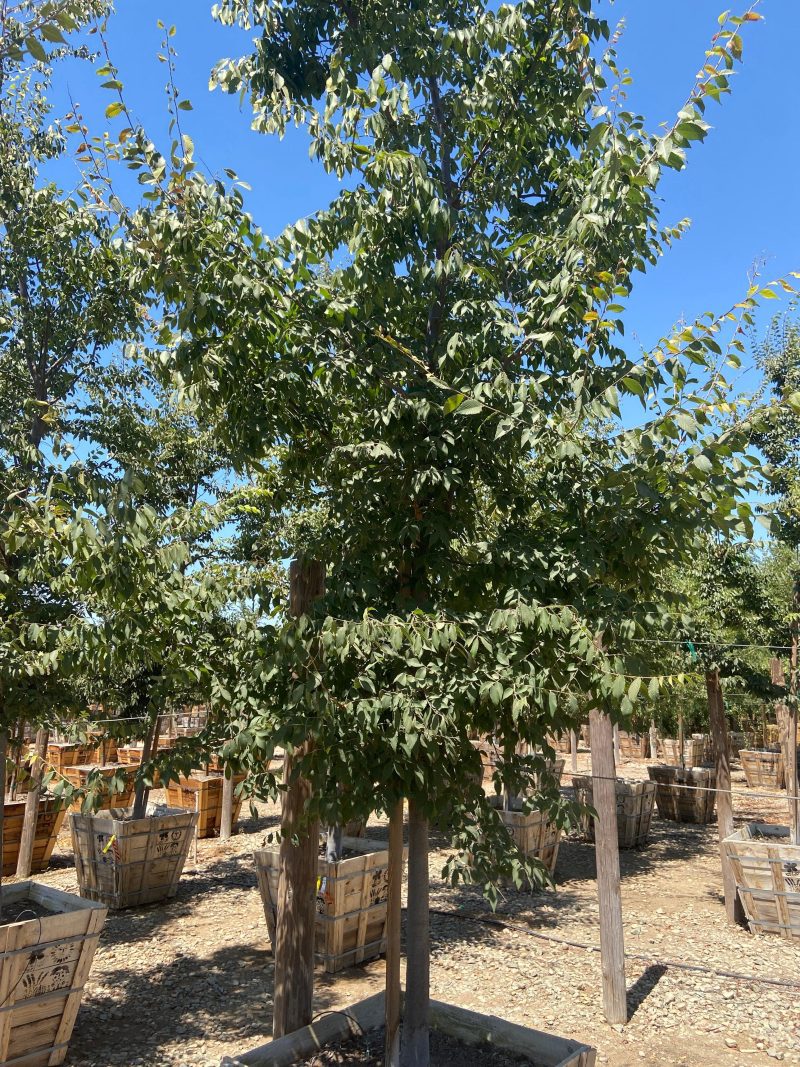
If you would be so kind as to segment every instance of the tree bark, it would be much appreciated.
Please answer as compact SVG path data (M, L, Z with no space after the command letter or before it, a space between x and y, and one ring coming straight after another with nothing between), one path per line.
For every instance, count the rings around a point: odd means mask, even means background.
M800 783L798 774L797 749L798 725L798 646L800 642L800 575L795 575L793 595L793 613L791 625L791 641L789 687L789 704L787 720L787 756L785 773L786 777L787 793L790 798L790 824L793 844L800 845Z
M35 757L31 767L30 785L26 800L24 819L16 872L18 878L29 878L31 873L42 779L49 740L49 730L39 729L36 736L35 749Z
M597 709L590 711L590 722L593 805L597 812L595 832L603 997L604 1011L607 1019L611 1024L627 1023L624 939L621 896L613 733L611 720Z
M729 923L744 925L745 917L737 892L734 873L724 850L723 842L734 830L730 772L730 750L723 698L718 671L706 671L706 682L710 728L712 736L716 776L718 833L726 913Z
M0 797L4 801L0 809L0 886L2 886L3 872L4 826L4 809L5 805L6 773L7 733L4 728L0 734Z
M157 752L160 715L156 714L144 740L141 764L142 768ZM142 779L136 788L132 819L141 819L145 817L150 788L145 785Z
M284 765L284 783L286 787L283 797L275 946L273 1036L277 1038L309 1024L312 1019L314 976L314 941L316 917L316 886L318 870L319 822L314 819L304 828L303 817L312 793L308 781L299 776L292 777L293 757L287 752ZM325 566L319 561L296 559L290 564L290 613L296 617L306 614L315 600L325 593ZM310 751L314 741L310 739L296 751L299 758Z
M426 816L415 801L409 800L409 857L408 880L406 994L399 1067L430 1067L429 1019L430 979L429 878L428 855L429 824Z
M399 1067L401 1003L401 902L402 887L404 802L400 799L390 813L389 834L389 872L387 911L387 936L385 995L385 1029L386 1033L385 1056L385 1067Z

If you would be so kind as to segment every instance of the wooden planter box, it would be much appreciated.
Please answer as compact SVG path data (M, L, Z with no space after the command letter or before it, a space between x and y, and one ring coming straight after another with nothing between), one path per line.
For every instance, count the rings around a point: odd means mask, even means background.
M615 789L619 848L641 847L647 844L656 796L656 785L653 781L642 782L617 779ZM591 776L574 776L572 780L578 802L593 807L593 785ZM595 819L587 814L581 818L581 827L588 840L594 841Z
M113 909L149 904L175 896L197 822L197 813L158 808L158 812L133 821L127 809L113 809L106 815L70 814L70 823L78 883L81 896L101 903Z
M733 870L739 895L752 933L774 933L800 944L800 847L792 844L788 827L754 823L750 823L725 839L723 845Z
M643 759L648 757L649 753L649 739L648 735L631 734L621 731L619 733L619 746L621 756L626 759Z
M97 737L95 746L92 753L91 763L109 764L117 761L117 740L111 737Z
M18 906L20 915L25 915L25 906L35 905L47 913L39 917L29 917L0 927L0 1062L6 1067L50 1067L64 1062L86 982L107 912L105 907L29 880L2 887L0 891L0 905L7 914Z
M94 746L90 744L63 742L52 742L48 745L46 760L52 768L61 773L65 768L93 762Z
M42 797L39 802L31 868L33 873L41 872L47 867L59 832L63 823L66 812L62 801L52 797ZM6 801L4 807L3 848L3 858L2 871L4 877L13 876L16 872L22 833L26 800Z
M502 811L504 797L492 797L489 802L500 811L503 822L509 830L517 847L526 857L538 859L552 875L555 871L561 836L561 829L549 819L545 812L534 810L528 814L522 811L522 800L513 800L511 811Z
M117 759L121 765L134 767L138 767L142 764L143 748L142 744L122 746L117 748ZM167 751L171 751L172 746L170 738L165 737L159 739L159 744L155 759L159 754ZM159 772L156 770L153 777L153 788L160 788L162 784Z
M328 973L334 973L385 953L386 920L388 889L388 849L385 844L357 838L344 837L343 844L346 851L359 853L332 864L320 856L318 868L317 909L315 939L315 956ZM256 872L270 939L274 945L279 873L279 847L275 845L254 853Z
M741 750L748 747L747 736L744 732L738 731L729 731L728 735L729 739L730 749L732 758L739 759Z
M135 773L133 768L118 764L109 764L101 767L90 765L81 765L65 768L63 774L75 788L86 789L89 777L92 772L99 772L103 780L103 785L97 796L97 810L109 809L113 807L126 808L131 804L135 785L134 779ZM108 783L116 775L121 775L126 779L126 789L122 792L110 793ZM78 812L82 810L83 798L78 798L70 805L70 810Z
M710 791L716 786L716 771L711 768L687 768L664 766L648 766L648 773L651 781L656 783L656 804L659 816L665 819L678 822L706 824L713 821L717 793Z
M684 740L684 765L689 768L701 766L705 760L706 746L705 740L701 735ZM680 744L678 740L665 738L658 741L657 750L660 758L670 765L677 766L681 765L680 752Z
M781 750L765 750L743 749L739 754L748 787L753 788L767 788L778 789L783 788L785 779L784 759Z
M581 1043L431 999L429 1019L433 1028L468 1045L476 1046L474 1057L465 1058L465 1064L473 1065L481 1062L481 1046L502 1049L538 1067L595 1067L596 1050ZM385 1020L385 994L381 992L340 1011L329 1011L312 1024L232 1058L224 1057L220 1067L288 1067L312 1059L322 1047L379 1028Z
M206 774L196 770L190 777L181 777L178 782L170 782L166 788L166 802L168 806L186 811L196 811L198 815L197 835L200 839L219 835L222 817L223 776L219 774ZM232 829L237 825L242 804L242 796L234 794ZM246 774L233 775L234 789L245 779Z

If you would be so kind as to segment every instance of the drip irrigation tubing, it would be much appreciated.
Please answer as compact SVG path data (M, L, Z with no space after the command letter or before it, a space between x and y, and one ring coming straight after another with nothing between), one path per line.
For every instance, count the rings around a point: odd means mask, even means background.
M535 938L569 948L579 949L595 953L601 953L600 946L542 933L534 929L526 922L508 917L500 919L483 915L474 915L452 910L431 908L430 914L493 926L500 929L523 932ZM661 966L670 969L680 970L733 980L800 990L800 980L796 981L788 979L763 977L722 970L676 960L662 959L652 955L625 951L626 958Z

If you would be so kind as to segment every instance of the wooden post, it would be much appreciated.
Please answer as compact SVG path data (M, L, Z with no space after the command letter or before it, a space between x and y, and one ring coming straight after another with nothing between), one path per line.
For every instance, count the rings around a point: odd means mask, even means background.
M3 869L3 865L2 861L4 844L4 817L6 777L7 732L5 728L0 733L0 796L3 802L0 808L0 886L2 885Z
M570 730L570 742L571 764L572 772L577 774L578 770L577 741L577 735L575 730Z
M678 739L679 761L680 767L685 767L685 741L684 720L683 711L681 708L678 713Z
M390 813L389 834L389 859L386 934L385 1024L386 1040L385 1049L385 1067L399 1067L401 1003L401 908L403 849L403 820L404 804L402 798L395 805Z
M798 724L798 647L800 636L800 574L795 574L793 594L793 612L791 626L791 641L789 687L789 703L787 721L787 764L785 770L787 794L792 799L790 803L792 844L800 845L800 783L798 779L797 750Z
M25 879L30 877L35 839L42 779L49 740L49 730L39 729L36 736L35 749L35 757L31 768L30 785L26 800L23 827L17 864L16 877Z
M429 1040L430 968L429 885L429 825L427 817L415 801L409 799L409 849L408 872L407 939L406 994L400 1057L400 1067L427 1067L430 1061Z
M604 1012L609 1023L616 1024L627 1022L624 940L622 913L616 801L615 771L612 724L609 718L594 708L590 713L590 730L593 803L596 810L595 829L597 875Z
M650 758L655 761L658 757L657 749L658 743L658 733L655 722L652 718L649 731Z
M229 767L225 766L223 776L221 822L220 827L220 840L229 840L232 834L234 796L234 777L232 771Z
M618 724L613 724L613 747L615 768L620 764L621 760L620 752L619 729Z
M287 752L284 764L284 786L281 827L280 864L276 918L273 1037L277 1038L311 1023L312 1017L319 822L315 819L304 825L304 813L311 794L308 781L293 773L293 756ZM325 586L325 567L318 561L295 559L290 566L290 612L296 618L308 612L314 600L323 595ZM296 757L303 758L314 742L310 740L297 749Z
M718 832L725 904L727 919L732 924L744 925L745 919L744 912L737 892L734 874L722 842L733 833L734 828L730 772L730 749L723 697L718 670L706 671L706 682L710 729L712 737L716 775Z

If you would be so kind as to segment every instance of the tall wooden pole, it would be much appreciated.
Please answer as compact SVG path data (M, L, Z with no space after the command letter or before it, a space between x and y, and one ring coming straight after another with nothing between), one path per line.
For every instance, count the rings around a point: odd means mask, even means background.
M6 766L7 744L8 739L6 728L0 729L0 797L3 802L0 808L0 886L2 885L3 871L4 841L4 815L6 783Z
M429 827L428 818L416 802L409 799L409 845L408 878L406 992L403 1030L400 1054L400 1067L427 1067L430 1061L429 1006L430 978L429 877Z
M710 729L712 737L716 777L715 784L717 791L717 821L726 915L729 923L743 925L745 920L743 909L736 888L735 877L722 842L733 833L734 828L730 770L730 749L722 690L718 670L706 671L706 682Z
M389 858L386 936L385 1025L386 1036L385 1055L385 1067L399 1067L401 1003L401 908L403 853L403 820L404 804L401 798L390 812L389 833Z
M39 729L36 736L34 760L31 767L29 790L26 799L25 812L16 873L19 878L29 878L31 873L42 779L49 740L49 730Z
M220 840L229 840L232 834L234 796L234 780L233 773L228 773L230 769L225 767L223 775L221 821L220 828Z
M577 774L578 770L577 738L576 730L570 730L570 737L571 768L573 773Z
M317 819L304 823L305 810L311 795L310 782L293 773L294 758L287 752L284 762L284 792L283 796L275 945L273 1037L277 1038L309 1024L312 1019L314 972L314 942L316 915L316 885L318 869L319 825ZM319 561L296 559L290 564L290 613L297 618L306 614L314 601L325 593L325 567ZM308 739L296 752L295 758L301 758L310 751L313 741Z
M800 575L795 575L793 595L793 613L791 627L791 640L789 690L789 704L787 720L787 745L788 749L785 772L786 777L787 793L790 798L791 830L793 844L800 845L800 786L797 757L798 717L798 646L800 642Z
M590 712L590 729L593 805L596 809L595 832L603 995L604 1013L611 1024L627 1023L624 939L622 912L618 836L614 753L612 724L608 717L595 709Z

